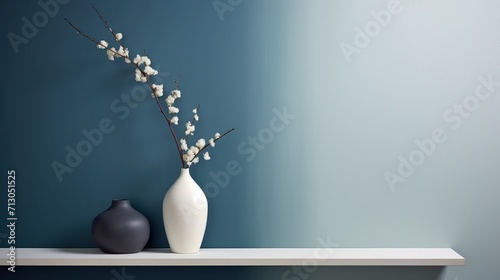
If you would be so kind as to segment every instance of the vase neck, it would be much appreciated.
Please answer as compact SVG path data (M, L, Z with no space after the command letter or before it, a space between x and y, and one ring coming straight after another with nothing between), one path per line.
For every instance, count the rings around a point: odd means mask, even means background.
M182 168L180 173L180 177L181 176L185 175L190 176L190 173L189 168Z
M130 201L127 199L113 199L112 202L111 207L130 207Z

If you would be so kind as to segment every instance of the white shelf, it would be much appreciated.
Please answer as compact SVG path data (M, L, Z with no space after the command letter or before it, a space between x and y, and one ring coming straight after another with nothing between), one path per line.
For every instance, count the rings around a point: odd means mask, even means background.
M465 259L453 250L449 248L317 248L272 248L216 249L202 248L198 254L175 254L166 249L148 249L135 254L104 254L99 249L83 248L17 248L16 253L16 266L23 266L281 266L304 265L333 266L454 266L465 265ZM7 249L3 248L0 251L0 265L7 266Z

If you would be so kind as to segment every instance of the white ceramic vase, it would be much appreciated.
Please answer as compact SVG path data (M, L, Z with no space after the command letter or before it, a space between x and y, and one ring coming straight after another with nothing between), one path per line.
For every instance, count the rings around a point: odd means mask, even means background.
M164 226L171 251L175 253L196 253L199 251L205 232L208 214L208 203L205 194L191 176L188 169L182 169L179 177L170 188L165 195L162 206Z

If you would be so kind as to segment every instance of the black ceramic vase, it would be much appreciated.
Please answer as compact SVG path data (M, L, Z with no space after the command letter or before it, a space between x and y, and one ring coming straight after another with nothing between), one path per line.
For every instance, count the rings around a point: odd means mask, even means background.
M150 224L146 217L131 206L129 200L123 199L118 200L113 200L111 206L99 215L94 218L92 225L92 235L95 242L99 249L105 253L120 254L138 253L145 247L150 235Z

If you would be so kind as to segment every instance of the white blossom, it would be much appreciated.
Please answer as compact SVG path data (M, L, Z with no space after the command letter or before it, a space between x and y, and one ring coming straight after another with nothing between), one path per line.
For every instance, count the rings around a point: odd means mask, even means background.
M100 49L104 49L107 48L109 44L107 44L109 43L103 40L101 40L99 44L96 46Z
M209 154L209 152L205 152L203 155L203 158L206 160L210 160L211 158Z
M135 80L138 82L146 82L147 80L147 79L139 69L136 69L135 72Z
M192 164L192 162L186 162L186 163L189 168Z
M197 164L199 161L199 157L197 157L193 159L192 162L192 163Z
M171 93L174 99L181 98L181 91L177 89L176 89L171 92Z
M216 133L215 135L215 139L219 139L221 136L221 134L220 133Z
M114 60L116 50L113 46L112 48L107 50L106 54L107 54L109 60Z
M121 33L117 33L115 36L116 40L119 41L123 38L123 34Z
M138 64L138 65L142 64L141 59L142 58L138 55L137 54L133 61L134 64Z
M196 144L196 146L200 149L202 149L206 144L206 143L205 139L202 138L198 140Z
M168 95L166 99L166 102L168 106L172 106L174 104L175 100L173 96L172 95Z
M194 133L193 132L195 131L195 126L190 123L192 122L188 121L186 124L186 128L185 135L189 135Z
M200 150L199 148L195 146L191 146L189 151L188 152L188 153L192 152L193 156L197 155L198 154Z
M175 114L179 113L179 109L177 107L171 106L169 108L168 106L169 112L169 114Z
M178 125L179 118L176 116L175 116L171 118L171 123L176 124L174 125Z
M216 146L215 145L215 143L214 138L210 138L212 139L209 139L209 143L211 146L212 147Z
M186 153L186 154L188 157L189 161L190 161L194 158L195 154L193 150L191 149L189 149ZM191 148L193 148L192 146Z
M151 62L151 60L146 56L142 56L141 58L141 62L143 62L146 66L150 66Z
M154 95L157 95L155 96L159 97L163 96L163 85L160 85L152 84L152 87L154 91Z
M136 56L133 61L134 63L135 64L140 65L145 64L146 66L150 66L151 62L151 60L146 56L142 56L136 55Z
M197 108L195 108L192 110L193 114L197 114Z
M145 66L144 70L143 70L146 74L151 76L153 75L157 75L158 73L158 71L149 66Z
M195 121L199 121L199 117L198 114L195 114L194 117Z
M120 55L124 57L128 57L129 53L129 52L128 48L125 48L125 49L121 46L120 46L118 51L117 51L119 55Z
M182 138L181 140L180 138L181 148L182 150L187 151L188 149L188 148L186 140Z

